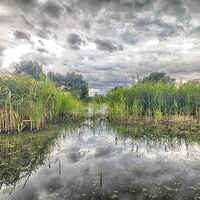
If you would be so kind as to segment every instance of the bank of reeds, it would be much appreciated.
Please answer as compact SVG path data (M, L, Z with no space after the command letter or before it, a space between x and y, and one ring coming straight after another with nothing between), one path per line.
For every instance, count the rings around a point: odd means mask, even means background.
M82 102L77 99L74 99L69 92L63 92L55 87L54 83L47 78L41 76L41 80L37 81L33 79L26 75L19 77L9 73L0 76L0 132L11 132L16 131L21 132L25 127L29 127L31 131L34 129L38 130L47 122L65 117L70 118L82 117L85 113L83 107Z
M181 84L176 88L173 82L165 83L151 83L153 82L135 84L130 88L118 87L114 89L109 91L107 95L108 101L108 118L111 120L115 120L120 121L125 124L142 123L148 122L151 124L157 125L163 121L167 123L170 122L192 123L195 122L198 126L200 114L200 87L198 82L192 81L188 81L187 83Z

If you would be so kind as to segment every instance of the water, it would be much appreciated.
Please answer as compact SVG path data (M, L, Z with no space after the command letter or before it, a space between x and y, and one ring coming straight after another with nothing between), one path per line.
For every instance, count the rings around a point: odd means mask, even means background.
M45 131L29 136L1 136L1 161L0 165L1 175L1 185L0 200L26 200L39 199L43 200L56 199L62 200L89 199L165 199L200 199L200 157L199 137L191 137L172 136L144 131L141 127L130 130L120 127L113 127L104 120L97 119L95 120L87 120L78 125L53 125L50 130ZM3 141L5 147L5 141L10 141L8 149L3 148ZM23 139L23 145L19 142ZM20 141L18 137L22 137ZM18 150L18 154L14 153ZM5 167L9 168L7 171Z

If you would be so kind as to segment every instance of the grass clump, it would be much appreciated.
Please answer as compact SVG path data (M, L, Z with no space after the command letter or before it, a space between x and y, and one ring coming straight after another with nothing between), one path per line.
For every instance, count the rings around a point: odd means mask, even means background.
M68 92L63 92L55 87L54 83L48 78L41 76L40 80L36 80L26 75L20 77L9 73L4 73L0 78L0 132L11 132L16 130L20 133L25 127L29 127L31 131L34 129L39 130L46 122L50 122L54 120L62 119L66 117L69 118L77 118L84 116L85 112L81 101L72 97L72 95Z

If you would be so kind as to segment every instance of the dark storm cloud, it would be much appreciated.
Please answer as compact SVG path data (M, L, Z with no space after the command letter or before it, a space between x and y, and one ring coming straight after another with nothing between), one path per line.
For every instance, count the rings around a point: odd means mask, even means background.
M88 78L90 79L89 84L89 86L95 89L99 89L103 91L106 91L109 87L109 89L116 86L118 84L122 85L125 81L123 74L123 73L116 72L112 70L107 71L105 70L99 70L97 75L97 73L94 73L98 71L95 69L94 69L93 73L90 74Z
M164 0L166 1L162 2L162 13L164 12L170 15L181 17L181 18L185 16L186 12L186 9L184 4L183 1L179 0Z
M36 0L1 0L4 2L8 3L8 5L13 5L18 7L24 11L26 12L29 11L37 6L38 1Z
M124 80L119 81L121 80L115 81L107 81L103 83L102 84L102 80L95 80L95 78L93 82L91 82L92 86L92 88L99 89L104 89L108 87L108 86L113 87L115 87L117 84L124 83Z
M110 53L111 53L118 50L124 50L124 49L123 45L119 44L121 45L115 45L111 42L113 41L108 40L105 40L97 39L94 41L96 45L98 50L106 51Z
M97 5L97 6L103 3L108 3L112 2L119 3L119 0L84 0L80 1L91 5Z
M59 26L56 22L50 21L50 19L46 18L44 18L38 22L41 27L41 28L45 29L46 28L50 28L48 27L52 28L52 27L57 29Z
M150 37L158 36L159 37L173 37L181 34L185 34L184 26L176 21L172 23L165 21L164 21L160 18L154 18L156 17L151 18L147 16L148 17L139 18L134 20L133 26L135 30L131 32L132 31L126 31L122 36L126 42L130 43L135 44L137 43L138 33L141 32L143 36ZM141 33L140 36L138 37L141 37Z
M49 54L49 51L47 49L43 48L37 48L37 52L38 51L42 53L46 53Z
M70 7L66 5L64 5L64 7L66 10L68 14L72 14L74 12L72 7Z
M0 45L0 55L1 57L2 53L6 48L4 46Z
M190 33L189 35L191 36L198 37L200 36L200 26L193 28Z
M191 0L186 2L188 3L188 8L190 8L190 12L191 10L190 14L194 13L194 14L198 13L199 14L200 5L200 1L198 0Z
M67 38L67 43L68 43L70 48L73 50L80 50L80 46L79 48L80 45L85 45L85 41L80 38L80 36L74 33L72 33L68 35Z
M21 17L25 24L31 26L33 26L26 18L22 13L21 16Z
M80 45L84 43L84 42L80 37L80 36L74 33L72 33L68 35L67 40L68 44L73 45Z
M83 25L88 31L90 28L90 23L87 21L83 21Z
M118 17L116 18L117 14L119 14L123 12L133 12L134 10L134 13L140 12L146 10L152 10L153 8L154 2L158 2L154 0L101 0L103 1L95 0L81 0L83 1L79 1L79 6L84 5L88 5L86 6L90 8L90 12L94 14L101 10L102 9L106 8L107 11L112 11L114 12L111 16L110 14L111 19L114 15L115 12L115 16L113 19L119 19Z
M58 38L57 34L54 34L53 37L54 38L57 40L58 40Z
M127 31L121 34L121 39L128 44L135 45L140 41L143 40L144 36L140 35L136 32L135 31L133 32Z
M80 47L77 45L69 45L69 46L72 50L76 50L74 51L80 50Z
M52 1L48 1L48 2L44 4L44 11L50 16L57 19L59 18L62 12L63 8L59 5Z
M38 40L39 43L43 46L44 46L43 42L40 40Z
M49 39L49 35L48 37L49 33L47 31L43 30L38 30L37 33L38 36L42 38Z
M38 1L36 0L15 0L13 1L17 4L21 4L30 5L35 4L33 3Z
M150 18L147 15L147 17L136 19L134 25L133 23L135 30L139 31L137 30L150 30L150 27L154 26L162 28L169 27L169 26L165 21L164 23L161 19L157 18L154 19Z
M118 50L124 51L122 50L124 50L124 46L121 44L118 45Z
M183 68L183 66L179 67L178 66L174 67L174 66L170 68L167 70L168 73L173 74L186 74L190 73L190 70L186 68Z
M155 0L135 0L134 4L133 4L135 8L143 8L153 4L154 1L155 3Z
M114 69L110 66L106 67L107 66L104 67L96 66L92 67L97 70L107 71L112 70Z
M161 38L163 41L166 37L170 37L179 35L179 34L178 30L174 29L163 29L158 33L157 37L158 35L160 39Z
M34 60L50 66L45 66L46 69L54 69L61 73L68 70L79 72L83 74L86 80L88 80L91 88L98 90L104 91L111 87L115 87L119 82L121 85L124 80L120 76L128 74L134 74L138 73L141 77L146 76L151 72L159 69L169 74L199 72L197 65L200 61L198 56L200 45L200 30L199 15L200 4L198 0L132 0L50 0L46 1L34 0L0 0L3 12L0 15L0 21L5 24L0 28L1 34L1 46L7 47L13 49L22 44L26 46L36 41L31 47L34 52L27 54L23 52L21 58L25 60ZM15 39L8 34L13 30L18 30L13 32ZM94 72L91 77L91 68ZM94 78L99 75L98 81ZM4 51L0 49L0 55ZM58 52L53 55L54 50ZM47 49L48 44L51 49Z
M28 33L26 33L22 31L16 31L14 34L16 39L24 39L30 41L30 34Z

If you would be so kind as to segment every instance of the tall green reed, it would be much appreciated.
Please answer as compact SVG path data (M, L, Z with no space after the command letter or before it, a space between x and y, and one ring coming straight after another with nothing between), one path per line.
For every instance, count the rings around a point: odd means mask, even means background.
M128 111L130 116L137 118L140 116L146 116L150 118L153 116L157 119L160 119L164 117L174 116L175 118L181 116L190 115L195 116L199 115L200 107L200 87L198 82L188 81L187 83L181 84L178 87L173 84L175 83L154 83L150 82L148 83L144 83L140 82L137 84L131 85L133 86L129 88L117 87L109 91L108 91L107 95L109 115L112 114L119 115L123 111L119 111L122 101L119 97L123 96L123 103L125 103L124 110Z
M73 98L69 92L63 92L55 87L54 83L47 78L41 77L40 81L35 80L26 75L19 77L9 73L7 73L0 77L0 118L1 116L0 128L2 132L14 131L16 126L18 132L24 128L23 123L24 121L29 124L30 131L34 129L39 130L45 122L51 121L55 119L59 119L65 116L70 117L77 109L79 113L76 117L83 116L84 114L83 104L78 100Z

